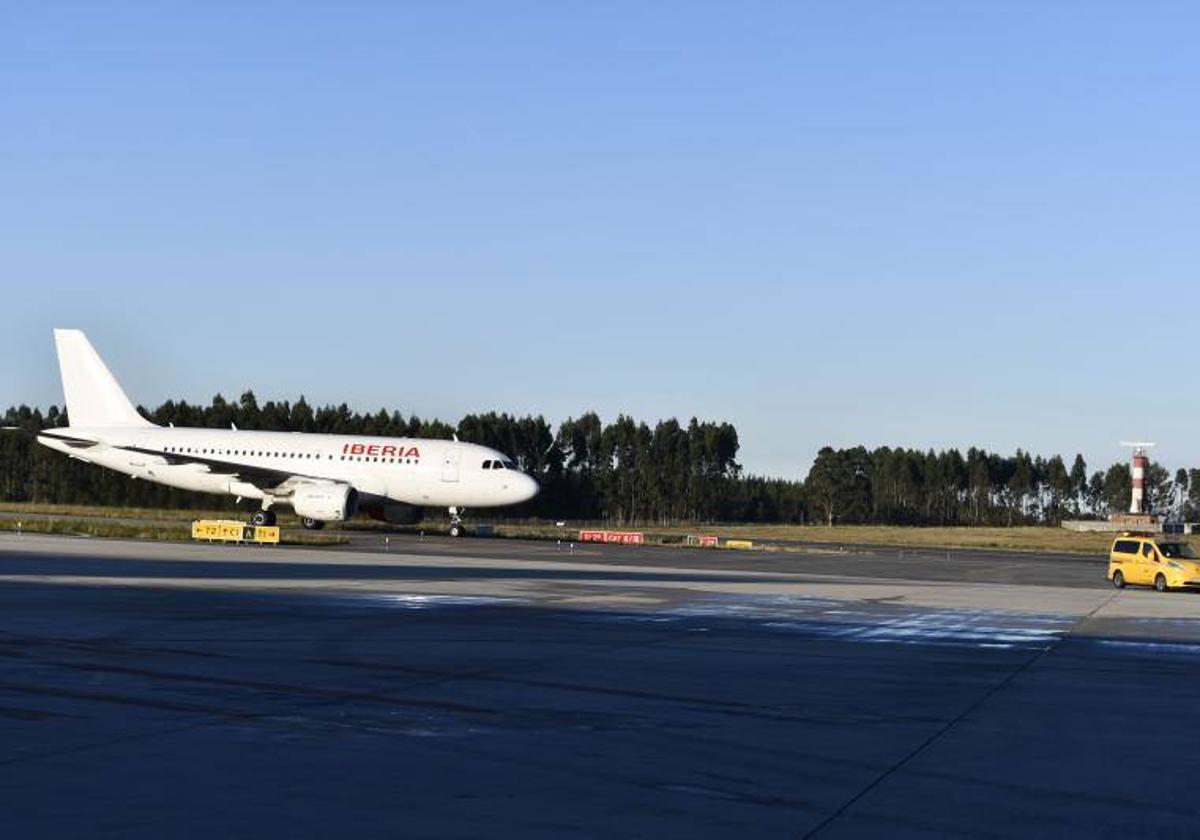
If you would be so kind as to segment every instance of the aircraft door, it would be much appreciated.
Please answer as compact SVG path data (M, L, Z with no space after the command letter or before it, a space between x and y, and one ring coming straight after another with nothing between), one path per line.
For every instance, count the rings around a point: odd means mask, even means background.
M444 482L455 482L459 481L459 471L461 459L461 447L457 446L448 446L443 455L441 480Z

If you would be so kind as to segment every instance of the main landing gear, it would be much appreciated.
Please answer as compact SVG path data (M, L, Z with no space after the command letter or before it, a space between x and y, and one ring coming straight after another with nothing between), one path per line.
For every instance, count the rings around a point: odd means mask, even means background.
M277 517L275 512L271 510L261 510L254 513L250 519L250 524L255 526L272 527L277 525ZM326 523L324 521L307 517L303 517L300 522L306 530L320 530L324 528Z
M464 521L461 515L464 511L454 507L449 507L450 520L449 535L456 538L462 536L465 530Z

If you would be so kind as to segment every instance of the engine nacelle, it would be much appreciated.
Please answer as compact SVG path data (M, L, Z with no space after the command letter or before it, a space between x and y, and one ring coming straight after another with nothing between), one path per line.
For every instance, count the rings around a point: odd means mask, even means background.
M302 484L296 488L291 498L292 507L298 516L320 521L343 521L353 517L358 507L358 492L349 485L329 483Z

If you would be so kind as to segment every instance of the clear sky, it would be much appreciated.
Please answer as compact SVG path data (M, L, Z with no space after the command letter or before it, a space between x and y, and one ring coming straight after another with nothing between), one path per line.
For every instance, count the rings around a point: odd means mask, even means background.
M743 465L755 472L802 477L820 445L980 446L1085 455L1094 468L1123 457L1116 441L1132 435L1157 441L1168 466L1200 466L1200 395L1193 378L1200 261L1200 5L1188 2L878 2L826 3L12 3L0 5L0 404L60 402L50 328L85 328L136 401L153 405L171 396L206 402L216 392L390 408L453 420L472 409L544 414L554 422L582 412L729 419L740 429Z

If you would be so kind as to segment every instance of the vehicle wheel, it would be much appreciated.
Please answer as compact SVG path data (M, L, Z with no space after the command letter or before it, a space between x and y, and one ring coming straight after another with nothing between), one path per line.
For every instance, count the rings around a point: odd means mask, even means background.
M267 510L265 511L259 511L254 514L251 519L251 524L264 527L274 527L277 523L277 519L274 511Z
M1125 587L1125 580L1122 572L1119 570L1114 573L1112 580L1113 586L1118 589L1121 589Z
M1163 574L1160 573L1155 576L1154 586L1157 591L1162 592L1166 592L1168 589L1166 578Z
M449 531L449 535L452 537L460 537L462 534L462 529L460 525L456 524L451 524Z
M310 530L322 530L325 526L325 522L321 520L306 517L301 520L304 528Z

